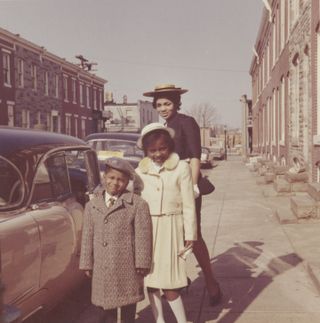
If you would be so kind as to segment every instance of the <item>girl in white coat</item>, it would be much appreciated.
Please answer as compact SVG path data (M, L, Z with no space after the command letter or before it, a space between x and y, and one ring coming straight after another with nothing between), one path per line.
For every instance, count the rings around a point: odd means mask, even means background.
M186 323L186 317L180 293L180 289L187 286L186 261L184 255L192 250L193 243L197 238L197 230L193 187L190 167L188 163L179 159L178 155L174 152L173 129L166 127L159 123L153 123L146 126L142 132L137 144L144 150L146 157L140 162L136 171L141 178L144 185L141 196L148 202L152 219L153 233L153 256L150 274L145 279L145 284L148 289L149 298L153 313L157 323L164 323L160 291L162 290L177 319L178 323Z

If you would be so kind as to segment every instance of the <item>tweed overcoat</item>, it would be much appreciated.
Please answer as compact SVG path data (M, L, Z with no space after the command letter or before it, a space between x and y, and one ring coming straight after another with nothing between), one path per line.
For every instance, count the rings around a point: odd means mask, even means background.
M144 184L141 196L148 202L152 219L153 233L153 259L150 273L145 279L146 286L156 288L169 289L180 288L187 285L186 261L177 256L184 247L184 240L197 240L197 227L195 211L195 203L190 165L187 162L181 161L176 153L172 153L169 157L163 164L160 171L156 171L153 166L150 158L146 157L140 162L136 172L141 178Z
M80 269L87 270L93 270L92 275L92 303L105 309L110 309L134 303L144 299L143 282L143 277L136 274L136 268L150 268L151 263L152 245L152 233L151 220L147 203L139 196L131 192L126 191L118 198L113 206L109 208L106 206L103 194L103 189L96 192L93 198L89 201L85 207L80 260Z

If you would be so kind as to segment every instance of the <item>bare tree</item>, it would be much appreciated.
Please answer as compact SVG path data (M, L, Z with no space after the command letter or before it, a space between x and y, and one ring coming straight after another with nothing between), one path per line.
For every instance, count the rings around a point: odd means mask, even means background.
M209 103L198 103L200 104L195 104L190 108L185 110L185 113L193 117L197 122L200 127L212 127L215 123L217 120L218 116L215 108Z

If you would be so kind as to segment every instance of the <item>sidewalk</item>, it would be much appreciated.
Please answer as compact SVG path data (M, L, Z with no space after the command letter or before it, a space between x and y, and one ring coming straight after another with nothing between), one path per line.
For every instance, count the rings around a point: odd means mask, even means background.
M221 161L218 166L211 170L204 171L213 181L216 187L215 192L205 197L203 203L202 225L204 238L207 243L216 275L221 285L224 295L223 302L220 306L214 307L209 306L202 275L193 256L188 259L188 271L192 282L188 294L184 292L183 297L189 322L199 323L210 322L230 323L237 322L243 323L270 322L275 323L300 322L320 322L320 301L317 283L318 268L320 268L319 256L320 252L319 224L296 224L280 225L274 214L274 207L283 200L268 199L262 192L262 187L256 184L256 178L245 166L239 158L231 156L227 161ZM138 315L137 322L154 322L147 299L138 305ZM175 322L170 310L164 301L166 319L168 323Z

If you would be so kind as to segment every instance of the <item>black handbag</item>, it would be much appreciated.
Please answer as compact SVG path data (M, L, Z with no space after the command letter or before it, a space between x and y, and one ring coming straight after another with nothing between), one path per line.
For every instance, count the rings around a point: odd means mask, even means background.
M201 195L206 195L211 193L215 190L215 186L210 181L207 176L201 176L199 179L198 183L198 187Z

